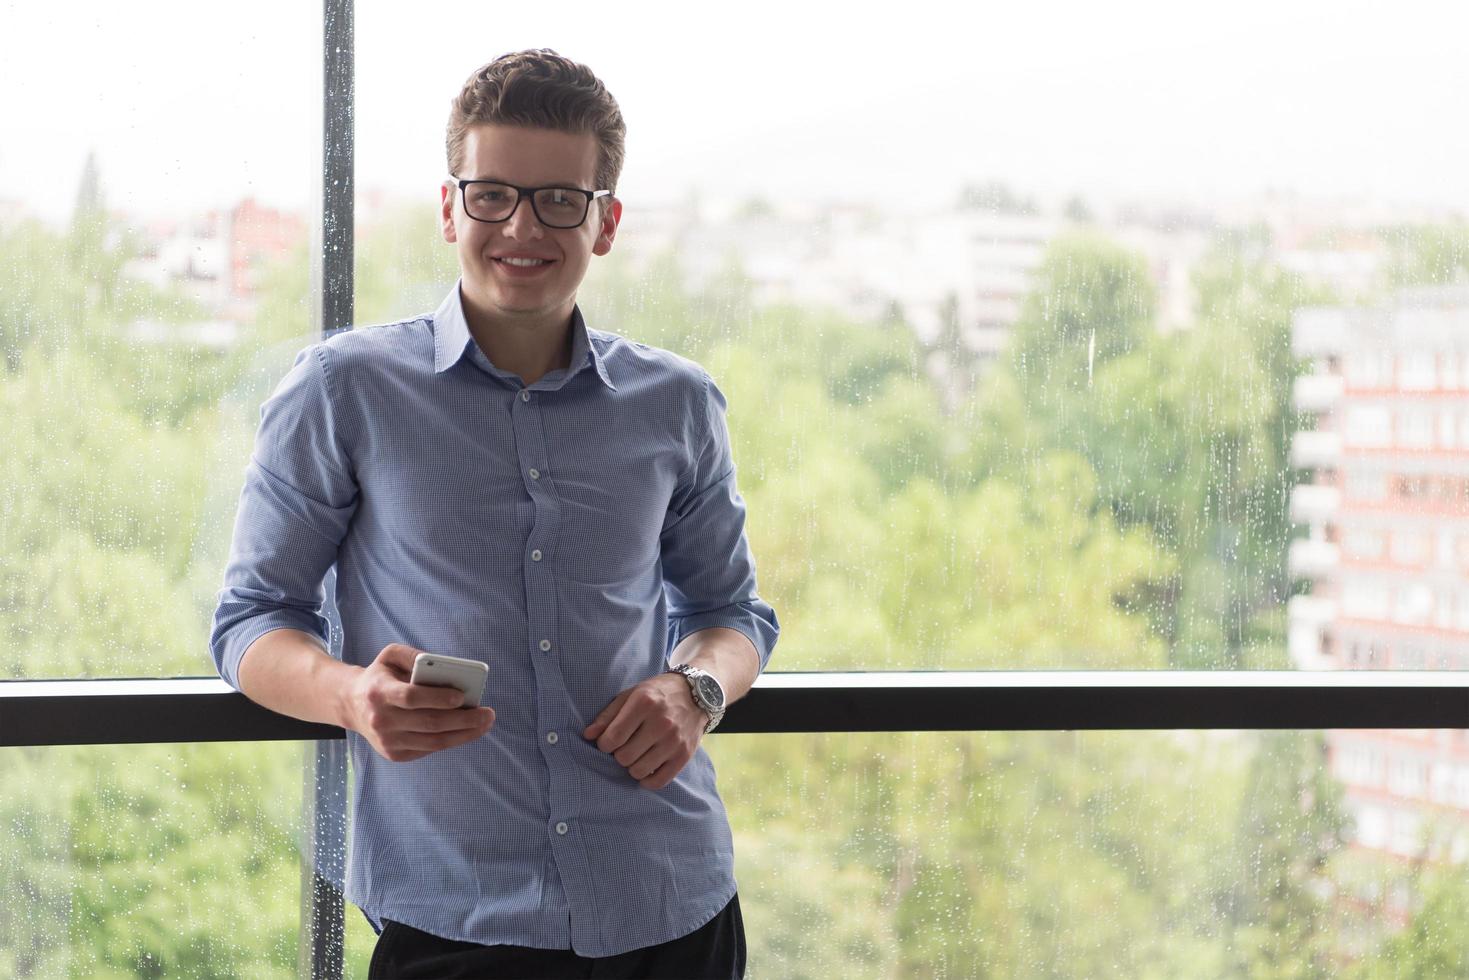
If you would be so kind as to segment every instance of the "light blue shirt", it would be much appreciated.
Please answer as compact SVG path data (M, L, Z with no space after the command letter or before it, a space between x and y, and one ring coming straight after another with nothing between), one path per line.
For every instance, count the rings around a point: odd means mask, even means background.
M345 895L376 920L392 919L442 937L483 944L512 944L608 956L686 936L717 914L736 892L731 834L710 759L702 747L668 787L650 791L580 733L617 694L666 669L673 646L697 629L731 627L752 640L763 671L780 630L775 612L758 597L720 392L700 366L676 355L586 327L579 310L573 312L571 365L528 385L490 362L468 332L457 285L435 313L390 325L344 332L305 349L265 404L236 519L231 554L214 619L210 648L221 677L237 689L239 661L254 639L280 627L312 632L329 648L323 579L334 563L344 662L366 666L390 643L487 662L490 674L482 704L495 708L496 724L485 737L411 762L388 762L357 733L347 732L354 783Z

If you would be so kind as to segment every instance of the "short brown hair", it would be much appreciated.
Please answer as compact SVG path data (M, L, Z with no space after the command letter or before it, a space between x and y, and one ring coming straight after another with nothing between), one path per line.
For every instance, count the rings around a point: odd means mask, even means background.
M589 68L545 48L506 53L473 72L452 104L447 128L446 153L450 173L458 176L463 160L463 148L467 127L478 124L498 124L528 126L575 134L592 134L599 146L594 189L615 190L624 159L625 125L617 102Z

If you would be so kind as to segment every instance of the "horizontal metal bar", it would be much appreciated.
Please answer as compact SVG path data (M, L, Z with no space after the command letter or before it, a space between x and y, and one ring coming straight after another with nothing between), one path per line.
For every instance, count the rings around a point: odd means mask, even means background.
M1150 671L935 671L929 672L767 673L744 699L731 706L717 733L1366 728L1469 728L1469 672L1421 671L1264 672ZM345 737L341 728L291 719L256 705L217 678L0 681L0 746L324 739Z

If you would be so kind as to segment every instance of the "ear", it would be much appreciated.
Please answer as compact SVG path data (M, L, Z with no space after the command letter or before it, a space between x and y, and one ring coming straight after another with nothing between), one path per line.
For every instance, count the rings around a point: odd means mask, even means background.
M610 253L622 213L622 205L619 199L612 197L609 204L604 211L596 241L592 250L593 254L601 256Z
M444 240L449 243L457 243L457 234L454 223L454 213L458 190L453 182L446 180L441 184L441 230Z

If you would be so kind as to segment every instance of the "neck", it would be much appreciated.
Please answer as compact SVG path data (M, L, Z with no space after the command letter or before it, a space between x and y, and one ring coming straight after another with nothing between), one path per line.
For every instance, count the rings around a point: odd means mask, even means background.
M546 374L569 366L572 346L572 310L556 311L548 315L540 314L506 315L480 307L461 285L460 298L469 332L481 350L495 367L517 375L526 386L533 384Z

